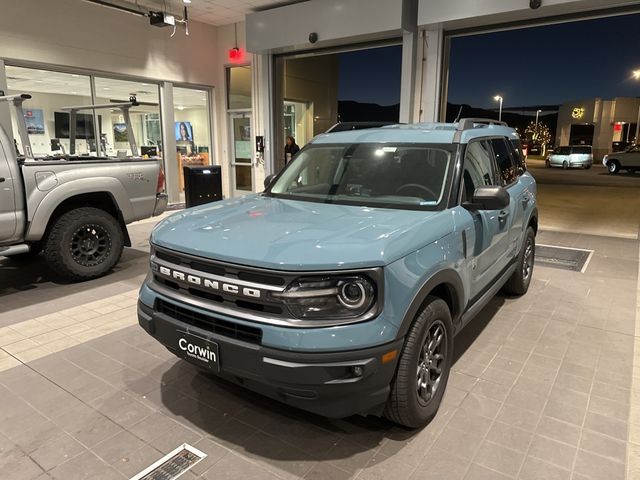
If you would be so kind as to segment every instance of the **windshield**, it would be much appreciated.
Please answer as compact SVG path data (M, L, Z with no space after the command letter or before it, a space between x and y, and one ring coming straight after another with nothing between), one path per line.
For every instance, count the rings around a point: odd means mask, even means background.
M452 145L414 144L386 144L310 145L303 149L272 185L267 194L275 197L320 202L403 209L437 209L445 197L449 167L453 150Z

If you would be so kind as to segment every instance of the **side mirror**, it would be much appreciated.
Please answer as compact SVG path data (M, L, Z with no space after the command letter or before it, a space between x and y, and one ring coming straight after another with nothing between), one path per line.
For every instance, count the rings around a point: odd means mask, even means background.
M265 190L268 188L275 178L277 176L274 174L269 174L264 180L264 186Z
M509 206L510 200L509 193L502 186L483 186L475 189L472 200L472 202L465 202L462 206L469 210L500 210Z

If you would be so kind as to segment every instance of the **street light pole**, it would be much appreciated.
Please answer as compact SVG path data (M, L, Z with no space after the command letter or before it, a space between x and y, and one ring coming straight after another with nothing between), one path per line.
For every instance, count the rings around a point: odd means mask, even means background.
M640 107L639 105L638 112L638 116L636 126L635 143L636 145L640 144ZM640 69L638 70L633 71L633 78L637 80L640 80Z
M503 101L503 97L499 95L496 95L494 98L495 101L499 101L499 121L501 121L502 111Z
M539 113L541 113L541 110L537 110L536 113L535 128L537 132L537 129L539 117Z

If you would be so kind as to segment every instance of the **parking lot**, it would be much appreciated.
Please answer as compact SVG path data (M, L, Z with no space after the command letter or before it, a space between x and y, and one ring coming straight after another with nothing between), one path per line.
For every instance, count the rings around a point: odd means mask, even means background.
M537 265L530 291L521 298L496 297L455 340L455 362L442 407L428 426L420 431L405 430L382 419L355 417L335 421L308 414L213 378L173 356L138 326L135 311L137 290L148 268L148 235L156 221L141 222L130 227L133 243L112 275L82 284L61 284L41 260L0 260L0 468L12 479L129 478L186 441L209 455L182 478L232 479L241 478L378 479L387 477L421 479L616 479L640 476L640 345L637 328L639 175L609 176L597 166L587 171L548 170L530 161L529 168L539 182L540 228L537 244L593 250L584 273ZM613 195L616 211L607 207Z

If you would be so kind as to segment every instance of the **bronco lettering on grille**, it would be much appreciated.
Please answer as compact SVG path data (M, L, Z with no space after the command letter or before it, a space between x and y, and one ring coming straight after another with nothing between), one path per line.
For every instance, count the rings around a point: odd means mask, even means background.
M246 297L255 298L261 298L262 294L260 289L241 286L232 283L222 282L208 278L179 271L158 264L154 269L157 273L175 280L209 289Z

